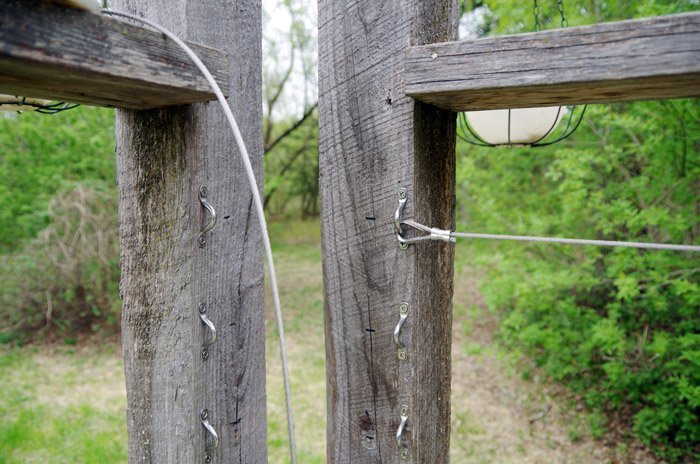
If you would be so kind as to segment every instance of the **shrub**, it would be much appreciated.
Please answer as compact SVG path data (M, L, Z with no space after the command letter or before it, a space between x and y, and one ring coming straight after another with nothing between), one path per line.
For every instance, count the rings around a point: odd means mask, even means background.
M116 194L112 190L81 184L71 189L62 191L51 200L48 210L49 225L36 239L28 243L21 251L2 257L3 263L1 274L0 318L4 339L26 339L54 332L62 337L73 336L81 332L118 329L119 300L118 295L119 261Z
M483 287L488 303L503 314L501 338L506 345L529 356L550 375L580 394L591 411L612 414L655 452L671 461L696 461L700 452L700 269L697 254L656 251L474 242L475 251L491 269ZM676 243L698 243L698 200L700 192L700 105L697 100L589 107L586 125L567 143L539 150L514 149L495 152L463 148L465 155L458 164L463 227L469 230L494 232Z
M20 114L0 114L0 254L13 253L22 248L25 241L33 239L48 225L47 207L50 200L59 192L68 188L67 183L98 181L108 185L115 185L114 128L114 109L79 107L72 110L50 115L29 112Z

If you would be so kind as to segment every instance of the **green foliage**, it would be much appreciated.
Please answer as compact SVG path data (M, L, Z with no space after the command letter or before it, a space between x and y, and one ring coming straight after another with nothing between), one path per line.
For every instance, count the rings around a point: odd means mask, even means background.
M273 0L263 7L264 35L263 86L263 107L264 111L263 134L265 157L265 207L269 214L282 215L299 211L302 218L315 216L319 213L318 158L318 117L316 112L317 90L316 72L317 68L316 26L314 22L315 0Z
M577 26L628 19L681 13L700 9L700 2L693 0L563 0L563 7L565 16L570 26ZM507 0L492 1L476 0L461 0L461 10L464 14L479 8L487 8L491 13L487 18L486 32L492 31L498 34L513 34L535 31L535 25L533 1ZM561 27L561 17L558 6L558 0L536 0L540 8L539 19L542 29L555 29Z
M555 380L564 382L581 395L594 418L602 412L615 415L630 426L638 438L668 460L693 462L700 454L700 264L696 254L615 249L585 249L550 245L496 244L479 242L474 253L490 271L483 289L491 307L502 312L501 340L515 351L526 353ZM476 231L675 243L697 243L700 227L700 104L695 100L590 106L583 127L566 143L540 149L480 149L462 146L458 170L458 213L463 229ZM575 25L697 10L700 4L695 0L593 1L564 3L567 19ZM489 13L482 16L480 29L501 34L534 30L532 3L504 1L500 2L465 2L464 12L487 5ZM561 27L557 2L540 0L542 29ZM599 419L591 428L599 436L605 426Z
M48 362L64 362L60 369L47 368L45 356L23 350L0 350L0 463L48 462L53 463L114 463L127 462L126 443L127 436L124 415L125 398L117 396L116 402L96 401L97 393L110 393L115 389L119 394L120 388L113 385L102 385L106 379L115 380L123 375L119 364L116 373L106 372L103 366L95 367L94 363L108 361L108 367L112 366L111 358L102 354L86 354L79 359L65 356L49 356ZM48 390L53 395L41 397ZM85 395L86 390L94 394Z
M20 341L57 330L59 335L72 338L80 331L114 330L118 325L118 259L114 143L114 112L108 109L80 107L54 115L44 115L35 113L7 114L0 118L0 254L0 327L0 342Z
M48 225L36 239L28 243L21 251L1 257L3 265L0 271L0 324L5 342L34 337L57 331L58 335L70 339L76 334L88 331L111 331L118 330L120 304L118 294L119 268L119 252L117 238L116 196L114 191L80 185L55 195L48 208Z
M314 112L301 126L279 142L274 149L267 152L265 156L265 208L271 214L284 214L289 208L300 212L302 218L318 216L319 210L319 204L318 121L318 115Z
M48 223L46 209L53 195L67 184L88 180L99 180L110 186L115 185L114 128L114 111L101 108L81 107L54 115L45 115L37 113L0 114L0 253L14 250L24 241L34 238Z
M479 242L483 262L492 269L483 288L492 307L503 310L502 339L509 346L526 353L556 380L565 382L582 395L586 404L594 410L629 413L636 436L668 459L679 460L695 455L700 438L700 302L699 261L695 254L621 249L586 249L548 245L492 244ZM462 227L469 230L621 240L696 243L700 225L697 199L700 195L700 103L695 100L590 107L585 126L567 143L541 149L511 149L489 150L463 147L458 172Z

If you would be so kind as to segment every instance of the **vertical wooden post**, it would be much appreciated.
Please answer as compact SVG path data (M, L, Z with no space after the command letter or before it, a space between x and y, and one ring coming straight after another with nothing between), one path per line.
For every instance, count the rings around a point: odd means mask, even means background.
M332 463L441 463L449 461L451 307L453 259L452 244L429 242L399 250L393 226L393 215L398 203L398 188L408 189L407 216L432 226L444 228L453 227L455 114L415 102L404 94L404 51L408 46L457 39L458 6L455 0L353 0L346 2L319 0L320 172L324 266L328 399L328 461ZM406 360L399 360L393 338L401 302L408 302L408 317L401 333L401 342L408 347ZM402 405L408 406L408 422L402 441L406 453L402 456L396 438Z
M123 340L128 400L129 462L204 463L207 439L200 421L200 410L209 409L209 420L220 436L219 448L210 452L211 462L259 463L267 461L262 248L249 188L229 129L217 102L144 111L119 111L117 117L118 178L120 197L120 233L122 252ZM223 50L229 55L230 101L257 170L258 180L262 180L261 48L261 0L222 2L194 0L113 0L114 9L130 12L163 24L184 39ZM198 201L198 190L203 184L208 190L207 198L219 214L218 224L206 238L206 247L199 248L196 234L210 218ZM207 304L207 315L214 323L219 335L203 360L202 347L207 332L198 315L198 304Z

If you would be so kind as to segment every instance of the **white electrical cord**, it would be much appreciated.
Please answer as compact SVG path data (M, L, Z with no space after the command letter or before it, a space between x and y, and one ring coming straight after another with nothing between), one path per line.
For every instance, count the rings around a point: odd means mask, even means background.
M291 464L296 464L296 451L294 436L294 426L286 347L280 301L270 242L262 203L258 189L256 179L247 149L235 119L220 88L210 72L191 48L170 31L155 23L140 17L127 13L103 9L104 14L123 17L143 23L159 31L175 42L192 60L207 80L223 110L232 131L246 171L262 233L267 258L274 303L283 373L285 393Z

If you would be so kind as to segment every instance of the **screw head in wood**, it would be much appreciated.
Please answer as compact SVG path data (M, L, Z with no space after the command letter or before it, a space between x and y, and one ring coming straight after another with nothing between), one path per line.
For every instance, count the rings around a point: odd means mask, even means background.
M208 411L207 409L203 409L200 413L200 416L201 420L208 420Z
M408 412L409 408L408 405L402 405L400 409L400 412L401 416L408 416Z
M408 244L406 243L399 243L399 248L402 250L406 250L408 248Z
M398 196L400 200L406 199L407 195L407 191L406 188L400 188L398 191Z
M400 314L407 314L408 312L408 303L404 302L402 302L399 307Z
M401 459L406 460L410 459L409 458L409 453L407 449L402 449L400 453Z
M202 198L206 198L208 195L208 189L205 187L207 186L200 186L199 191L199 196Z
M200 248L204 248L206 244L206 240L204 236L200 234L198 237L198 244Z
M399 360L405 360L407 357L407 353L405 348L402 348L398 350L398 356Z
M202 302L200 304L199 302L198 309L200 314L205 314L206 312L206 303Z
M207 347L203 347L201 351L201 355L203 360L207 360L209 356L209 352Z

